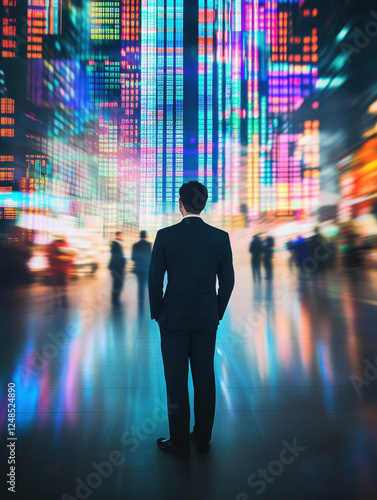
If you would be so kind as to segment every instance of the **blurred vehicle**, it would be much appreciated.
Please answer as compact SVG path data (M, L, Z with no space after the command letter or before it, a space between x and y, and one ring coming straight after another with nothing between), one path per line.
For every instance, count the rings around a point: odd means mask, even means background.
M31 276L33 282L40 282L48 284L49 280L48 265L48 261L47 250L45 249L45 245L34 245L32 255L28 263L28 266Z
M91 241L82 239L75 238L70 240L70 243L76 254L73 264L73 276L77 278L82 275L88 275L94 277L99 266L99 252Z
M72 279L77 279L81 276L85 276L94 277L99 267L100 257L99 253L92 242L81 239L70 239L69 242L70 246L75 253L73 261L73 267L69 277ZM34 245L33 249L33 253L28 263L28 266L33 282L39 282L45 284L50 284L50 280L48 254L48 245Z

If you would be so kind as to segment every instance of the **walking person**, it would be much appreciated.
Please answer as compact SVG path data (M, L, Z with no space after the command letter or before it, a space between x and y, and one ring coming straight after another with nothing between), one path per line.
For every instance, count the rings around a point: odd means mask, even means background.
M161 336L161 346L167 391L170 438L159 438L156 443L161 450L181 458L189 458L191 453L190 440L197 448L198 452L204 453L209 451L215 410L215 391L214 358L216 335L219 322L223 316L234 286L234 273L232 261L232 252L228 233L206 224L199 215L206 205L208 194L207 188L197 181L191 181L182 185L179 191L179 208L183 218L181 222L158 231L154 244L149 272L149 291L151 315L159 324ZM190 435L190 415L188 385L188 372L190 364L194 387L194 428ZM163 292L163 283L166 270L168 278L165 294ZM216 276L220 287L216 294Z
M254 283L261 283L261 261L263 249L262 242L258 234L255 234L250 244L249 248L249 252L252 256L251 261L253 280Z
M273 276L273 262L274 242L274 238L271 236L267 236L269 237L266 237L263 243L263 262L265 270L265 278L268 280L272 280Z
M300 234L296 239L293 244L293 250L295 257L296 265L299 279L302 280L306 278L306 268L305 266L309 257L309 248L307 240Z
M314 235L308 239L308 247L309 255L312 267L311 272L314 279L320 274L324 275L326 272L329 256L330 258L330 253L324 237L320 232L319 228L315 226L314 231Z
M144 309L145 297L148 279L148 272L151 258L152 248L151 243L147 241L147 232L143 229L140 233L140 241L134 244L132 248L132 256L131 258L134 262L134 267L133 271L137 278L138 284L138 304L139 312L142 312Z
M110 262L108 268L110 270L112 279L112 295L111 300L113 306L120 306L120 296L124 285L125 271L126 259L124 255L122 243L123 239L123 234L121 231L117 231L115 235L115 239L111 243L110 250L111 248L111 257Z

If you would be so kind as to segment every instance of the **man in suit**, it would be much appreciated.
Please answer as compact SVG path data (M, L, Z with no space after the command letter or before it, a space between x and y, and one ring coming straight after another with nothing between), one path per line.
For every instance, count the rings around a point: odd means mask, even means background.
M140 233L140 241L134 244L132 250L132 257L131 257L134 262L134 268L133 272L136 274L138 283L138 304L140 312L144 310L145 295L148 278L148 271L150 263L151 257L152 247L151 243L147 241L147 232L143 229Z
M114 239L111 243L110 250L111 248L111 257L110 262L108 267L111 273L112 281L112 302L113 306L120 306L120 297L124 283L125 271L126 259L124 256L122 243L123 239L123 235L121 231L117 231Z
M215 408L215 395L214 358L216 335L219 322L223 316L234 285L234 275L231 246L228 233L206 224L199 215L206 205L208 194L207 188L197 181L191 181L182 185L179 192L179 207L183 218L181 222L158 231L155 239L149 271L149 291L151 315L159 324L161 336L161 346L167 391L170 439L159 438L156 443L161 450L182 458L190 458L190 438L200 453L209 451ZM188 386L188 367L190 363L194 387L194 410L195 424L192 434L189 429L190 417ZM167 287L163 294L164 275L167 270L168 278ZM216 294L216 276L219 286Z
M272 280L273 276L273 265L272 260L273 262L274 242L274 238L271 236L267 236L264 241L263 244L263 260L265 271L265 278L268 280Z
M258 234L255 234L251 242L249 247L249 251L252 255L251 263L252 267L253 283L261 283L261 258L263 250L262 246L262 242Z

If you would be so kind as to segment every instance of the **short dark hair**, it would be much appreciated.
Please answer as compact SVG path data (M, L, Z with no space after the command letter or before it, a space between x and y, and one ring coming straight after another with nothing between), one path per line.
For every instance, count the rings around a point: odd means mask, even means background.
M141 239L145 239L147 236L147 231L145 230L141 230L140 233L140 237Z
M180 198L184 207L186 211L191 213L198 214L203 210L206 204L208 197L208 191L206 186L195 180L183 184L180 188L179 193Z
M121 235L122 233L123 235L122 231L118 231L114 234L117 236Z

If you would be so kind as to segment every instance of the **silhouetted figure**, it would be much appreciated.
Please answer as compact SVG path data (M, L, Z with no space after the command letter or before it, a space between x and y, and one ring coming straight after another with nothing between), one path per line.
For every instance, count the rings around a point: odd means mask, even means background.
M261 283L261 264L263 249L262 242L258 234L255 234L250 244L249 251L252 254L251 261L253 280L254 283Z
M328 262L330 255L330 253L327 248L326 241L322 234L320 232L317 226L314 231L314 235L307 240L308 250L309 255L310 259L311 271L314 277L315 276L320 273L324 273L328 266Z
M68 276L73 271L73 261L74 253L67 242L64 237L59 237L51 242L48 247L48 254L49 270L51 279L51 283L54 291L54 295L55 307L58 307L60 303L63 306L67 306L67 294L66 289Z
M140 241L134 244L132 250L132 257L131 257L134 262L134 269L133 271L136 275L138 283L138 301L139 311L142 311L144 308L146 289L148 280L148 272L151 258L152 248L151 243L147 241L147 232L143 229L140 233Z
M296 263L296 259L294 247L294 241L290 240L286 242L286 249L288 250L289 254L289 260L288 258L289 268L290 272L292 272Z
M111 243L111 257L110 262L108 267L111 273L112 281L112 298L111 298L113 306L120 306L120 296L124 285L125 271L126 259L123 252L123 248L122 243L123 239L123 235L121 231L117 231L115 238Z
M364 264L364 254L363 250L358 241L360 237L356 233L350 232L346 238L346 244L344 256L344 261L346 269L347 270L361 269Z
M274 238L271 236L267 236L269 237L266 237L262 245L263 253L263 262L265 270L265 278L270 281L273 277L273 262L272 264L273 259L274 243Z
M309 256L309 248L306 239L299 235L294 242L293 247L294 254L297 268L299 273L299 277L302 277L305 271L305 266L306 260Z
M197 181L192 181L182 185L179 191L179 207L183 218L180 223L158 230L154 244L149 272L149 290L151 318L159 322L161 337L161 345L168 400L170 439L158 438L157 445L163 451L185 459L190 457L190 439L200 453L209 452L215 409L215 391L214 358L217 330L219 322L223 317L234 285L234 272L232 262L232 252L228 233L206 224L199 215L204 208L208 197L207 187ZM190 414L188 384L188 371L190 363L194 389L194 413L195 419L194 430L190 433ZM165 295L163 291L164 275L167 270L168 279ZM219 285L216 291L216 277Z

